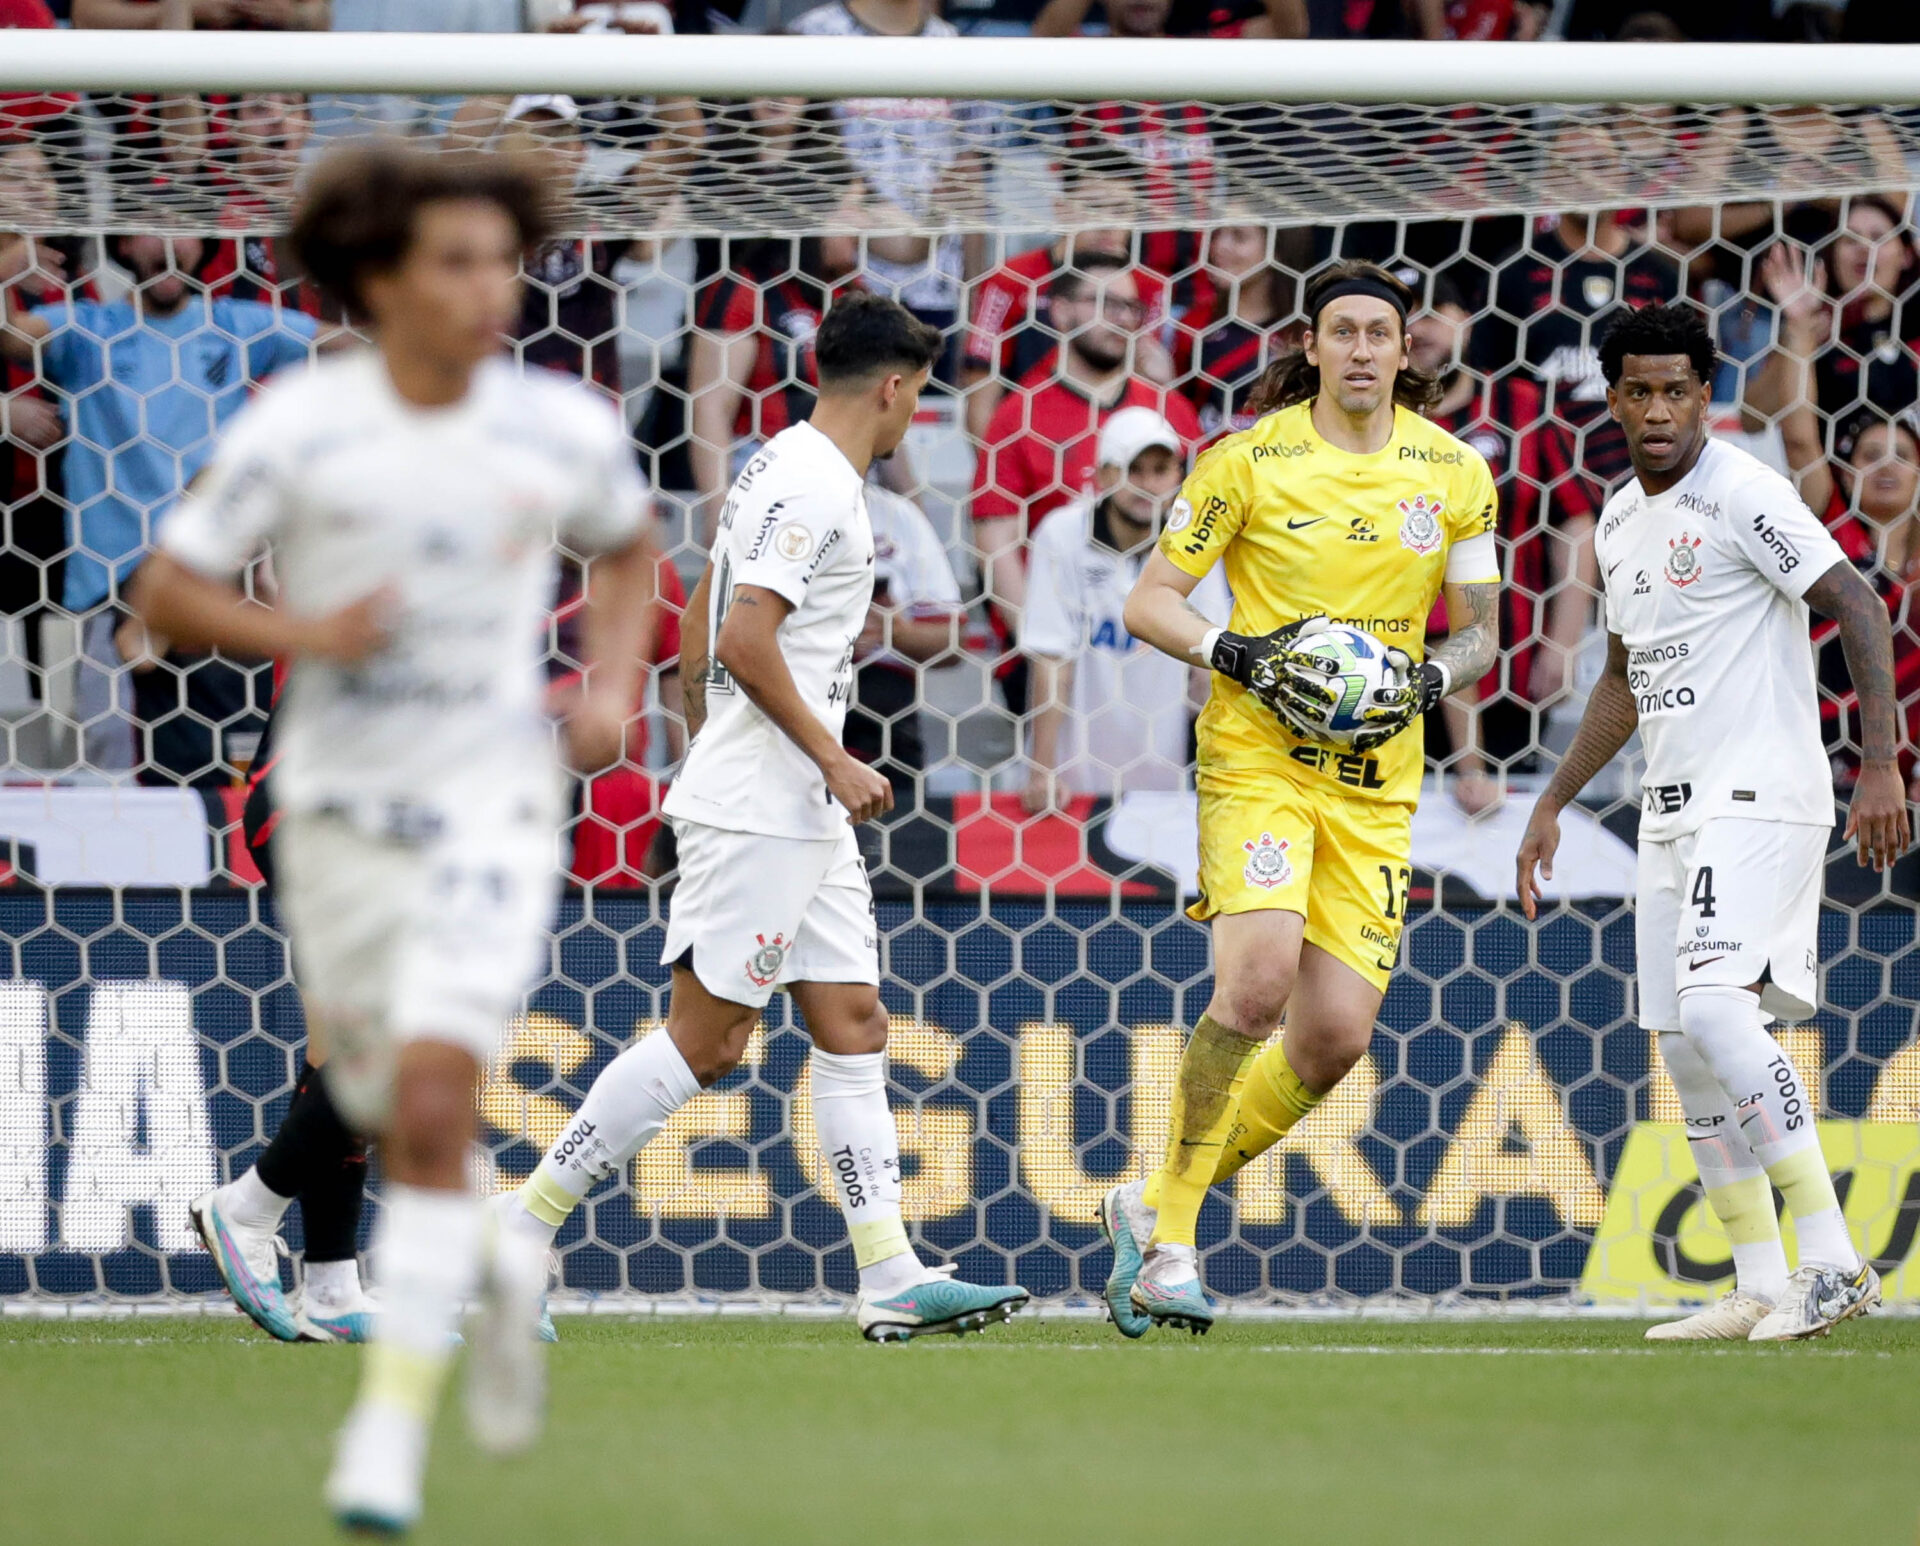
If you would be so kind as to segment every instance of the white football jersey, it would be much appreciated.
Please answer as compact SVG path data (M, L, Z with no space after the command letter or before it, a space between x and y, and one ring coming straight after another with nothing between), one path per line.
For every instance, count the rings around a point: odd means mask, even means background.
M1048 515L1031 540L1027 600L1022 614L1020 644L1023 653L1057 658L1074 666L1070 704L1058 751L1060 775L1072 791L1116 798L1127 790L1167 790L1187 787L1191 667L1130 636L1123 621L1125 603L1153 546L1125 555L1096 538L1096 501L1085 497ZM1233 604L1220 566L1195 587L1190 602L1211 621L1225 624Z
M1830 826L1835 815L1832 777L1822 740L1805 590L1845 556L1787 481L1744 450L1710 440L1693 470L1668 492L1652 497L1632 480L1605 505L1596 539L1609 631L1623 638L1647 761L1640 835L1655 842L1682 836L1716 815Z
M837 738L841 735L853 687L853 652L873 599L875 547L861 477L830 438L804 421L775 435L742 469L723 506L714 547L708 609L711 650L738 587L752 584L778 593L794 607L779 626L777 640L803 703ZM706 688L707 718L662 806L667 815L727 830L796 838L836 838L849 819L810 757L748 698L715 659Z
M642 532L650 503L617 411L576 382L495 359L481 366L465 399L449 407L422 410L397 396L378 353L364 349L277 378L232 421L202 481L166 522L160 546L192 570L224 578L235 576L264 545L271 552L282 605L297 614L323 615L387 587L397 596L391 641L355 667L308 657L293 661L276 718L275 799L289 811L334 807L373 828L421 834L477 808L497 809L509 802L557 817L560 776L553 734L544 712L543 646L556 577L556 542L581 556L618 549Z

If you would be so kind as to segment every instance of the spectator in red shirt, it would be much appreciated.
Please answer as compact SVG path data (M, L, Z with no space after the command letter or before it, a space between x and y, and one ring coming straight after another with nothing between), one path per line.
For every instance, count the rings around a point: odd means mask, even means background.
M684 583L673 563L662 555L657 570L660 627L645 649L641 690L622 763L583 782L573 829L572 880L620 888L641 885L657 873L652 853L659 830L659 780L648 767L650 736L646 713L647 685L650 680L657 696L669 763L677 764L686 747L683 688L679 668L681 620L687 598ZM553 615L554 640L549 659L552 692L563 696L579 679L576 633L582 598L576 570L567 594Z
M697 296L688 381L691 427L690 455L701 510L695 529L708 541L720 502L734 474L736 457L809 415L817 382L811 346L828 301L829 286L820 269L820 246L816 240L750 239L726 242L725 268Z
M1183 397L1140 376L1134 368L1135 345L1145 316L1136 276L1121 258L1093 253L1056 279L1048 292L1053 321L1063 340L1057 352L1004 397L989 424L976 470L972 506L975 543L1001 644L1016 636L1025 593L1025 539L1047 514L1091 487L1099 426L1116 409L1140 403L1166 414L1191 453L1201 434L1197 416ZM1016 714L1025 712L1025 682L1016 655L1004 668L1008 704Z
M55 121L65 118L78 104L77 94L57 92L0 93L0 136L22 133L51 126ZM57 19L44 0L0 0L0 31L12 29L53 29Z
M235 148L231 162L220 174L227 193L218 224L241 234L214 247L199 274L209 294L261 301L279 300L317 317L320 313L320 298L313 286L283 276L275 230L284 225L304 150L310 138L311 124L305 98L296 93L250 93L235 102L228 113L228 137Z
M1530 0L1404 0L1413 34L1426 40L1531 41L1540 38L1553 7Z
M30 365L0 358L0 615L22 617L33 695L42 698L40 622L63 592L61 556L66 545L59 449L67 433L64 418L37 371ZM24 137L10 143L0 142L0 228L44 229L57 215L57 191L47 159L36 142ZM57 247L35 241L36 266L15 281L29 305L54 304L64 298L64 256Z
M1112 0L1102 6L1109 33L1117 37L1305 38L1308 32L1307 0ZM1034 20L1033 35L1041 37L1081 35L1094 0L1049 0Z
M1502 588L1502 667L1482 680L1472 707L1450 698L1439 723L1429 722L1429 752L1453 774L1453 797L1471 814L1486 809L1502 798L1498 773L1537 752L1544 710L1558 693L1587 624L1589 597L1572 579L1582 537L1590 538L1590 521L1567 537L1552 493L1571 471L1571 451L1564 428L1545 416L1540 389L1530 380L1511 371L1490 379L1464 366L1472 348L1473 320L1460 288L1444 272L1427 281L1416 269L1400 269L1397 276L1428 298L1426 307L1409 325L1410 362L1441 381L1441 396L1428 416L1486 458L1499 492ZM1445 632L1444 608L1437 605L1428 633Z
M1247 223L1215 227L1207 242L1208 300L1185 313L1177 323L1174 349L1176 378L1197 412L1204 435L1211 438L1248 428L1258 416L1246 407L1249 392L1271 358L1297 344L1301 328L1294 314L1297 269L1309 257L1303 243L1293 242L1292 265L1283 264L1276 244L1287 242L1295 233L1275 232L1264 225Z
M1907 729L1903 757L1907 758L1911 791L1920 799L1920 772L1910 763L1920 730L1920 616L1915 615L1916 580L1920 580L1920 430L1910 418L1889 418L1870 409L1843 425L1834 437L1834 454L1829 458L1805 358L1800 358L1787 383L1794 396L1779 422L1790 468L1803 497L1886 602L1893 620L1896 690ZM1859 772L1859 739L1854 692L1832 620L1816 617L1813 630L1824 733L1838 788L1850 790Z
M960 383L967 394L965 412L967 433L977 443L983 440L992 416L1009 386L1025 377L1053 353L1058 334L1047 324L1046 303L1051 280L1082 256L1097 252L1125 258L1131 254L1137 205L1131 182L1123 178L1069 172L1065 214L1072 228L1047 245L1016 255L975 285L961 361Z

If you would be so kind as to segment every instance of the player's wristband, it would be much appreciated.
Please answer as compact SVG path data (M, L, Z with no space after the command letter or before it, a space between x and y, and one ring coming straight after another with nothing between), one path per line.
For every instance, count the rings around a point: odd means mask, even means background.
M1255 660L1254 640L1216 627L1204 637L1201 646L1202 654L1212 669L1244 686L1250 685L1252 668Z
M1415 668L1414 675L1419 691L1418 712L1424 714L1436 706L1450 693L1452 685L1452 673L1445 663L1427 660Z

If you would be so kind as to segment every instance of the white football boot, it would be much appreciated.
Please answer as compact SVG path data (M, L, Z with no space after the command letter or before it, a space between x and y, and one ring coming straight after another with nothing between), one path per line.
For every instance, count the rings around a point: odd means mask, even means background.
M548 1253L536 1242L505 1228L489 1231L477 1312L470 1327L470 1350L465 1379L465 1406L469 1430L477 1445L489 1453L502 1456L524 1452L537 1440L544 1420L546 1396L545 1352L540 1333L548 1281Z
M1863 1263L1856 1273L1849 1274L1832 1267L1809 1265L1794 1270L1778 1305L1754 1327L1748 1338L1755 1341L1796 1340L1826 1335L1835 1326L1848 1319L1869 1314L1882 1303L1881 1279L1871 1265Z
M325 1501L337 1524L345 1531L369 1535L396 1536L406 1533L420 1517L429 1432L426 1423L396 1408L361 1403L353 1409L338 1439L335 1462L325 1487Z
M1157 1219L1157 1210L1144 1203L1144 1179L1111 1187L1103 1199L1099 1223L1102 1233L1113 1249L1113 1263L1103 1291L1111 1321L1122 1336L1137 1340L1154 1324L1148 1316L1133 1307L1131 1291L1142 1269Z
M1646 1341L1683 1340L1747 1340L1754 1328L1775 1308L1769 1301L1741 1292L1736 1288L1728 1291L1712 1305L1686 1317L1653 1325L1645 1334Z

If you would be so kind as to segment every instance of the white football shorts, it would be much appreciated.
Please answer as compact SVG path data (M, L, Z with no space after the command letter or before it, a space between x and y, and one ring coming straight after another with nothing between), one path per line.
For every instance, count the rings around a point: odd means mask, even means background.
M851 825L831 839L796 839L721 829L675 818L680 880L673 896L662 956L668 964L688 964L702 985L717 998L757 1008L765 1007L775 991L795 982L879 984L878 936L867 872Z
M1818 920L1830 828L1719 816L1706 821L1696 832L1668 841L1639 843L1636 935L1640 1024L1651 1030L1679 1031L1679 993L1691 984L1744 987L1761 981L1761 1010L1786 1021L1805 1019L1817 1008Z
M464 1047L485 1064L498 1055L508 1019L516 1013L546 955L558 888L554 824L529 811L521 819L463 822L432 838L407 842L371 833L341 814L288 812L276 830L277 902L287 923L299 985L309 1011L327 1032L329 1088L348 1120L363 1131L379 1131L390 1112L398 1048L412 1041L441 1041Z

